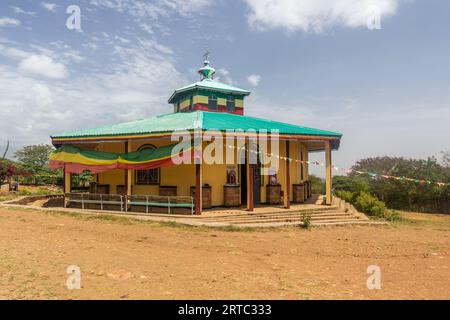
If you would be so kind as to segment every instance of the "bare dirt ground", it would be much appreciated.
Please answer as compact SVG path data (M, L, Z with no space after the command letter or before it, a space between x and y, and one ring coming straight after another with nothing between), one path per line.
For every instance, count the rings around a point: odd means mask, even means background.
M308 230L289 228L272 230L238 231L221 230L142 222L104 216L96 217L41 212L33 210L0 208L0 299L414 299L450 299L450 216L404 214L411 220L390 226L366 226L319 228ZM69 291L66 286L68 265L78 265L81 269L82 289ZM369 290L366 286L368 265L378 265L381 269L382 290Z

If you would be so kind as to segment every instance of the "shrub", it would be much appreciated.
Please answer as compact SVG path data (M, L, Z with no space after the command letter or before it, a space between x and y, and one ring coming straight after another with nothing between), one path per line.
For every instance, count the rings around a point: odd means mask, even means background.
M338 190L337 192L336 190L336 196L349 203L353 203L354 202L355 194L349 191L342 190Z
M361 192L356 198L353 203L358 210L371 216L392 221L400 219L400 215L396 211L388 209L385 203L374 196L370 194L365 192Z
M391 221L400 220L401 218L397 211L388 209L385 203L374 196L366 192L361 192L353 193L349 191L342 190L338 190L336 193L337 196L343 200L354 205L356 209L370 216Z
M16 173L17 169L16 168L10 161L6 160L0 160L0 185L3 184L6 179L12 176Z
M307 212L303 212L302 215L302 228L307 229L309 229L311 225L311 214Z

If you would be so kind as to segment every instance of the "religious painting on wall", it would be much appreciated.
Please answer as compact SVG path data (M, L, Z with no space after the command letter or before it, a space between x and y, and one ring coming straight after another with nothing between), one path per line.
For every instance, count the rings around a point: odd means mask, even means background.
M230 185L236 185L237 183L237 178L236 180L237 175L236 174L236 170L235 166L227 166L227 184Z
M276 171L273 169L269 169L269 184L272 185L276 185L278 184Z

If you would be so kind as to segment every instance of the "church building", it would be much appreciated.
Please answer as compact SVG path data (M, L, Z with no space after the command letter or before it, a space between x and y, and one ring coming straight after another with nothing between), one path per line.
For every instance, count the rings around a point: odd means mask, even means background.
M215 71L206 55L203 67L199 68L200 81L175 90L168 101L173 107L173 112L144 119L94 128L74 130L52 135L52 142L56 149L50 156L50 168L64 170L64 190L66 197L65 205L90 209L120 210L124 211L184 213L200 215L203 210L233 207L251 211L257 206L281 206L289 208L292 203L304 203L311 195L311 186L309 180L309 153L314 152L325 152L326 204L330 205L332 201L331 186L332 167L331 152L339 148L341 134L333 132L244 115L247 107L244 102L250 91L216 81L214 77ZM201 161L213 141L211 134L223 135L222 151L224 161L215 162ZM89 192L73 193L72 176L86 170L92 171L93 177ZM173 141L174 134L195 142L184 146L183 157L187 151L191 160L181 164L173 159L181 156L179 141ZM277 169L272 168L274 159L278 161ZM268 164L267 158L272 158L272 163ZM216 149L214 155L220 154ZM255 161L249 161L254 156Z

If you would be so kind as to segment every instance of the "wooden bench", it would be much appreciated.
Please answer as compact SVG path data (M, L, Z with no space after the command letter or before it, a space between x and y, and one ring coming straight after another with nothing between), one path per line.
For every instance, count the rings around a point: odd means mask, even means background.
M85 206L91 204L100 205L100 210L103 210L105 205L116 205L120 206L120 210L124 212L124 206L126 201L125 196L121 195L98 194L80 193L66 193L64 196L64 205L65 209L71 203L77 203L81 204L82 209L85 209Z
M149 209L153 207L166 207L169 215L171 212L171 208L190 208L192 216L194 213L194 201L193 197L183 196L163 196L141 195L132 195L127 197L127 204L125 210L127 210L128 205L133 206L144 206L146 209L146 213L149 213Z

